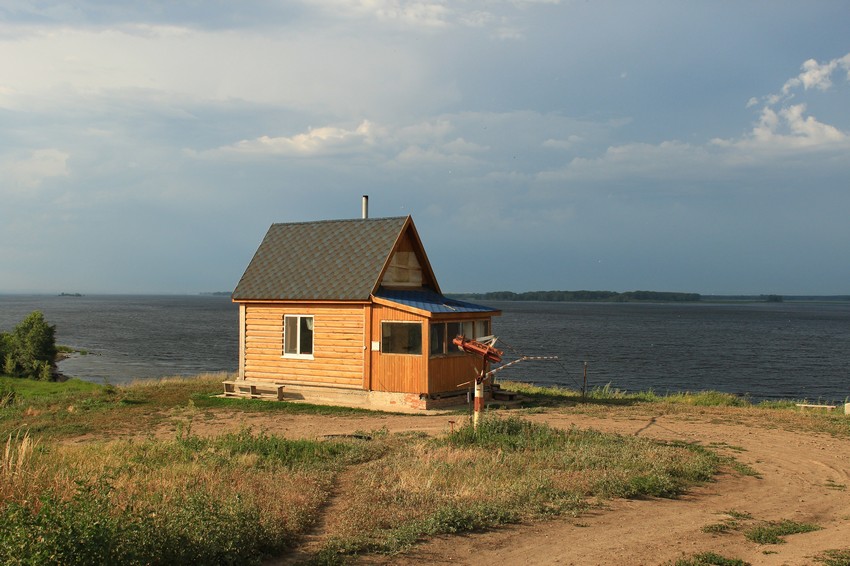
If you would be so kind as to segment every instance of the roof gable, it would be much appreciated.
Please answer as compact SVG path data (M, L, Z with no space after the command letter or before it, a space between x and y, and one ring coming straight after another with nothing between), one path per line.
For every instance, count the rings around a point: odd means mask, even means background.
M400 233L386 264L382 270L378 285L372 290L373 294L377 291L379 286L406 289L429 288L439 293L440 289L422 244L411 218L410 221Z
M414 252L425 280L439 292L436 281L410 217L403 217L272 224L232 295L234 300L366 300L376 291L391 265L395 252L401 249Z

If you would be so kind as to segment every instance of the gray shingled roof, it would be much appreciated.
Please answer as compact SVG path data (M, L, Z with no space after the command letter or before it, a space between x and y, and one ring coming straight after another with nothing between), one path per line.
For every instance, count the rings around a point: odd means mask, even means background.
M384 265L408 217L324 221L299 223L272 224L232 295L234 300L368 300Z

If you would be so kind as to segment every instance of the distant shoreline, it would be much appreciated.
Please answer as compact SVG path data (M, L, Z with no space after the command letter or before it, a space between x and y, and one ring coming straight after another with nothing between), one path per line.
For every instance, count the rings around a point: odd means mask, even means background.
M554 291L534 291L518 293L510 291L501 291L481 293L446 293L448 297L461 300L522 302L532 301L545 302L663 302L686 303L771 303L794 302L850 302L850 295L784 295L772 294L750 295L702 295L697 293L644 291L615 292L611 291L591 291L587 290L571 291L552 290Z

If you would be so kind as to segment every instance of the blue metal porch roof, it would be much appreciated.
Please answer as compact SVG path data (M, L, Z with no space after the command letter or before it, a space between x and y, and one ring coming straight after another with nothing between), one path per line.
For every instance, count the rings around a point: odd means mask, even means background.
M448 298L444 296L429 290L392 290L380 288L376 294L377 297L405 306L427 311L431 313L449 314L454 313L498 313L498 309Z

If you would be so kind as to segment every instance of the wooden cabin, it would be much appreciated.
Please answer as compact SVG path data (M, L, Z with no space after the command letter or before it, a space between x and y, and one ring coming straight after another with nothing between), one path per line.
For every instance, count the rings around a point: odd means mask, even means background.
M424 409L463 401L481 363L456 349L450 341L458 334L476 338L491 334L491 318L501 314L499 310L444 297L411 217L403 217L272 224L233 293L232 300L239 304L239 349L238 380L225 382L225 394L263 396L365 407Z

